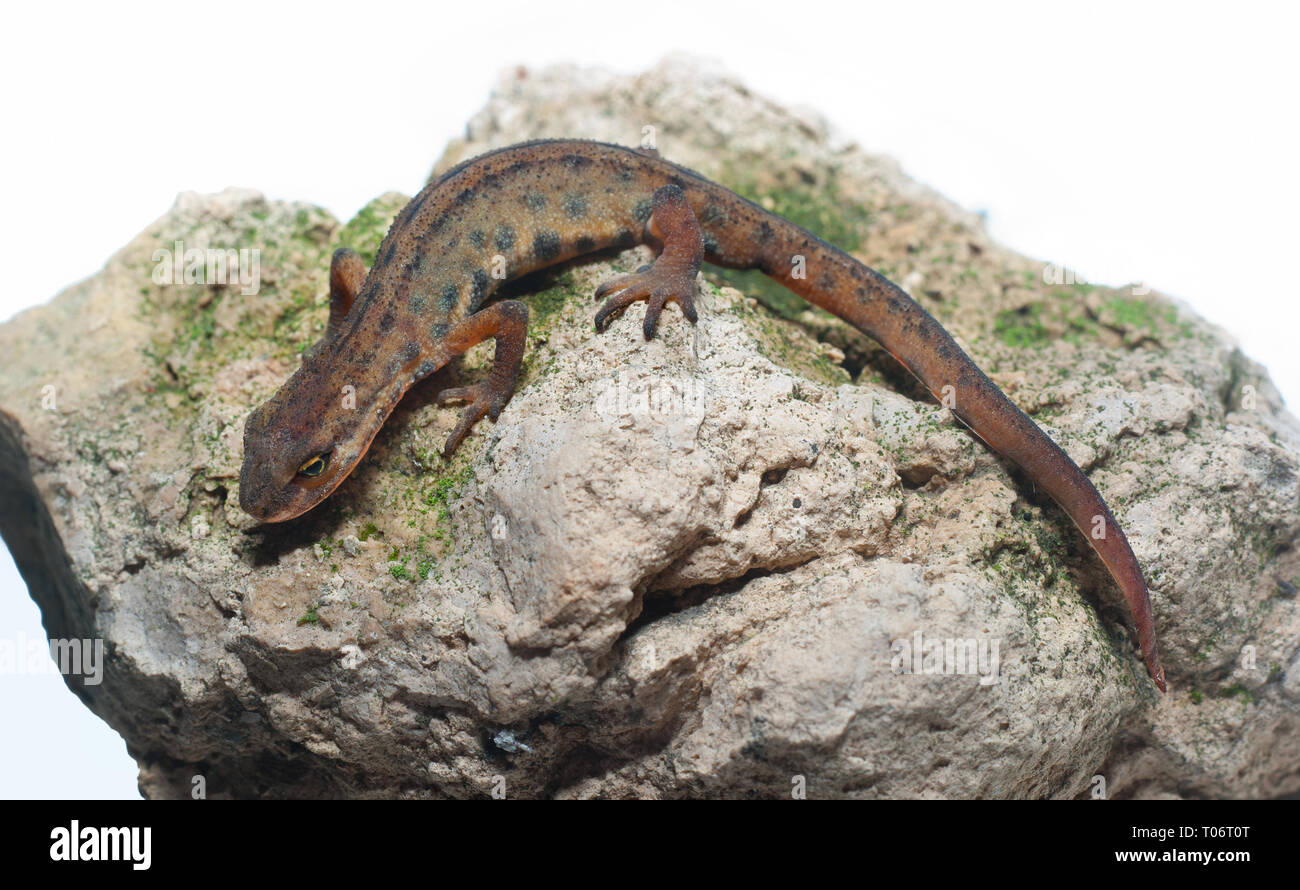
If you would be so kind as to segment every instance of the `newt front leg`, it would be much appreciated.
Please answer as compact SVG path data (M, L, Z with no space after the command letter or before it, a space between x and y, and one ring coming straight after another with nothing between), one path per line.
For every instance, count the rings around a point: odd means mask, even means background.
M618 277L605 282L594 292L597 298L611 295L595 316L596 331L603 333L615 316L637 301L647 300L647 311L642 325L646 340L653 338L661 311L669 300L675 300L688 320L693 324L699 319L694 303L696 280L704 257L703 236L697 220L680 187L669 184L654 191L652 213L647 225L650 235L664 244L663 250L653 263L632 274Z
M450 401L464 401L468 403L459 422L445 443L443 456L450 457L475 423L485 415L495 421L514 392L520 371L525 348L528 310L526 305L515 299L493 304L454 325L447 333L443 343L449 357L458 356L485 339L494 338L496 342L492 370L488 380L471 386L451 388L442 391L437 398L440 405Z

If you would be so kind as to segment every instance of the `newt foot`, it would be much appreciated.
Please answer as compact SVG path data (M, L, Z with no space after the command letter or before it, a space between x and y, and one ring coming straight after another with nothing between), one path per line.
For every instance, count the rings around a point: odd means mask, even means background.
M486 381L465 387L448 388L439 393L436 400L439 406L445 406L448 402L461 401L468 403L458 423L446 441L443 452L445 458L449 458L463 440L475 423L485 415L495 422L512 394L509 390L503 392L490 381Z
M597 298L610 296L595 316L596 332L603 333L616 316L633 303L644 300L648 303L642 330L647 340L653 338L661 312L669 300L675 300L688 320L694 324L699 317L694 303L695 273L686 269L662 268L656 263L630 275L620 276L604 283L594 292Z

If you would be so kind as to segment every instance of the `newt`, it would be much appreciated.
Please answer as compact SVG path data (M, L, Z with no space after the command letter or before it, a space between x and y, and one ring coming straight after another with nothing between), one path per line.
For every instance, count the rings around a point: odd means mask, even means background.
M600 285L595 296L608 298L594 317L598 334L633 303L645 301L643 336L653 338L664 306L674 301L689 322L696 322L695 283L703 260L726 268L759 270L807 301L836 315L878 342L987 445L1016 464L1060 505L1101 559L1127 600L1150 677L1162 692L1166 689L1145 578L1127 539L1099 492L1068 455L999 389L922 306L882 275L811 233L648 149L633 149L591 141L543 140L509 146L460 163L426 186L396 217L368 273L358 253L342 248L332 256L329 281L330 314L325 334L286 383L246 419L239 497L243 510L264 523L279 523L298 517L325 500L354 469L407 389L485 339L496 341L491 375L481 383L442 390L437 402L464 402L467 406L443 449L449 456L483 415L496 420L514 392L524 353L528 308L521 300L489 301L502 282L596 251L647 244L661 249L653 264Z

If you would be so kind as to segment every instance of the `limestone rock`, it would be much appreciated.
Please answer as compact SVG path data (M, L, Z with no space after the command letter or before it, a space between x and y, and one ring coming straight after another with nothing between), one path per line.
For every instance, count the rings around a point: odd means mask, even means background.
M1146 679L1114 584L1062 513L959 426L872 342L753 275L702 276L699 325L669 309L655 341L644 342L636 308L599 336L591 328L596 284L647 260L644 248L571 266L532 282L530 350L521 387L495 426L484 421L448 465L437 454L457 415L432 403L446 373L411 392L354 475L321 509L285 526L258 527L236 506L243 420L323 332L328 254L352 244L369 260L404 197L384 195L344 227L317 207L269 201L249 190L182 198L95 276L0 328L1 528L54 637L102 637L110 657L102 686L69 685L126 738L147 796L188 796L191 775L204 774L210 796L484 797L503 781L509 796L784 797L803 786L812 797L1077 797L1103 776L1111 797L1275 796L1300 791L1300 484L1300 430L1261 369L1186 308L1156 293L1054 284L1042 265L992 244L975 218L839 138L817 116L779 108L724 76L679 58L635 78L569 68L512 72L436 168L526 138L569 136L638 144L651 126L660 151L823 235L905 286L1090 474L1124 526L1147 573L1172 692L1162 698ZM258 284L187 280L167 255L199 248L238 272L240 248L258 248ZM485 374L490 346L469 354L462 377ZM960 655L962 673L932 674L936 642L949 669Z

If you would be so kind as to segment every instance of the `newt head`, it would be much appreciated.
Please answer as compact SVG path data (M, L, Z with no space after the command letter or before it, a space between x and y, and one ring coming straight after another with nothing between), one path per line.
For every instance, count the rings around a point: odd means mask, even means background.
M244 512L265 523L283 522L301 515L327 498L357 465L389 414L385 411L364 410L357 405L393 405L397 398L373 398L373 394L363 394L342 380L347 377L360 382L364 377L329 369L309 359L270 399L250 413L244 425L244 455L240 478L239 502Z

